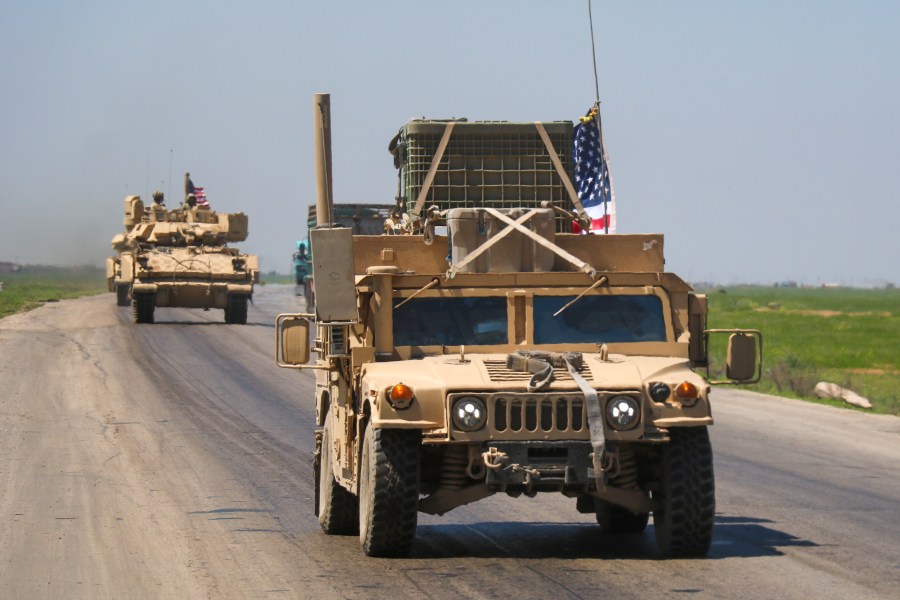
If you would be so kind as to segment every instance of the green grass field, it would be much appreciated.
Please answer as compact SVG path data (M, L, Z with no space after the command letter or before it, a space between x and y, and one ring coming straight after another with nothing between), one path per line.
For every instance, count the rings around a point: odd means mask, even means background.
M3 282L3 290L0 294L0 318L19 312L30 310L44 303L58 300L102 293L107 291L104 271L95 267L75 268L68 268L29 266L24 272L0 274L0 282Z
M869 399L875 412L900 415L900 289L810 288L780 288L741 286L709 291L709 328L747 328L760 330L763 335L764 368L762 381L748 389L807 399L815 399L813 388L818 381L830 381L852 390ZM833 405L849 406L841 401L821 401Z

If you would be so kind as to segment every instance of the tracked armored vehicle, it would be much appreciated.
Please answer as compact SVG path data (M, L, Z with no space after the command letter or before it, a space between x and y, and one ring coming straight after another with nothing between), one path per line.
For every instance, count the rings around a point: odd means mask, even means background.
M258 260L256 256L243 253L227 244L246 240L248 230L247 216L242 213L219 213L205 208L193 207L169 211L155 204L147 211L138 195L125 198L125 233L113 237L112 245L118 256L107 260L107 277L111 291L116 291L118 305L132 305L135 323L153 323L156 306L212 309L224 309L226 323L245 324L254 283L258 282Z
M277 317L277 363L283 367L315 369L317 424L315 461L316 513L327 534L358 534L366 555L403 556L413 547L418 513L440 514L499 492L514 496L551 492L573 499L572 510L594 515L602 531L641 534L651 518L662 556L703 556L710 545L715 509L713 458L707 429L713 422L709 396L711 383L756 381L761 371L761 335L753 330L707 331L707 299L665 268L662 234L577 235L570 233L573 218L584 222L579 201L567 190L570 174L562 156L571 143L571 124L543 128L561 133L545 144L536 124L454 122L448 136L448 122L412 122L401 132L406 156L399 161L405 182L399 202L411 230L405 235L361 235L324 223L310 231L318 298L314 314L287 314ZM728 336L726 378L709 382L709 341L717 335ZM319 213L328 211L329 153L319 156ZM413 149L428 157L416 178L410 173ZM316 98L316 119L328 116L327 98ZM503 190L482 178L493 173ZM466 176L470 186L454 185Z

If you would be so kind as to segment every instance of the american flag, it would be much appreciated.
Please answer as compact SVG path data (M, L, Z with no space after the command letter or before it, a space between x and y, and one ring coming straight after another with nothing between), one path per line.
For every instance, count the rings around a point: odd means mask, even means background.
M197 205L209 208L209 204L205 194L205 188L201 187L195 187L193 192L195 196Z
M609 159L603 139L598 107L594 106L575 128L573 151L575 184L578 195L586 212L592 221L589 233L615 233L616 224L615 194L609 167ZM575 231L581 231L576 222Z

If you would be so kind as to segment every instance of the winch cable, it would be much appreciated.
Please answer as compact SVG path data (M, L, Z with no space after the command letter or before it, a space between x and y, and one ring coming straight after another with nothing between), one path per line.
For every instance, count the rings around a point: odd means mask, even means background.
M583 357L581 353L556 353L518 349L515 353L507 354L506 367L516 371L534 373L526 389L530 392L540 391L550 384L554 378L553 368L565 366L584 396L587 408L587 418L593 452L591 456L594 469L594 474L598 491L606 488L603 463L605 448L605 440L603 414L597 392L577 370L583 365Z

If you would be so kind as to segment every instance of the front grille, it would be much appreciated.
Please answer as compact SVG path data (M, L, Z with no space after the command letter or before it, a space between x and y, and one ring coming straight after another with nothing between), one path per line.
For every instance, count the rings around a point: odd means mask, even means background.
M484 364L487 370L490 380L494 382L522 382L526 383L532 378L533 374L528 372L509 369L506 365L506 360L484 360ZM566 367L553 368L554 377L553 381L573 381L571 376ZM590 369L583 363L577 372L588 381L592 380Z
M489 427L498 433L579 433L587 431L586 408L583 396L579 394L543 394L539 396L529 395L525 396L498 394L490 397L489 416L490 420Z

